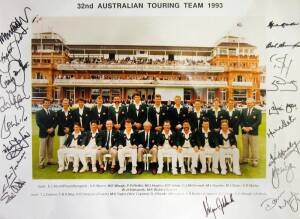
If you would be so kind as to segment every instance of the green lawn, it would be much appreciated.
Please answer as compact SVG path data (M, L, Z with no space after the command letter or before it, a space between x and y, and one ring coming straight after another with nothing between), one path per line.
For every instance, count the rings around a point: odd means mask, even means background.
M33 126L32 135L32 154L33 160L32 164L33 172L33 179L163 179L188 179L215 178L219 179L228 178L265 178L266 172L266 116L264 112L262 119L262 124L260 125L258 143L259 141L259 154L260 158L258 167L253 167L249 165L241 165L242 176L237 176L229 172L226 176L212 174L212 173L201 174L199 173L196 175L189 174L181 175L179 174L175 176L165 171L162 175L155 175L155 176L148 172L144 172L143 174L139 175L132 175L131 173L127 172L119 176L116 172L114 175L107 173L102 174L89 172L81 173L74 173L70 170L58 174L56 171L58 166L48 166L44 169L38 169L38 150L39 146L38 129L36 125L35 118L35 114L32 114L32 128ZM58 137L55 137L54 144L54 157L56 161L57 159ZM242 147L241 134L238 137L238 147L240 150L240 154L242 154Z

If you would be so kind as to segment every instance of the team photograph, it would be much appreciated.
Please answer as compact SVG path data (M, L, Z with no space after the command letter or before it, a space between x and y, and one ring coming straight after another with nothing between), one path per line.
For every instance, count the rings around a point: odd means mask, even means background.
M176 22L176 18L154 18L144 17L138 21L133 18L55 18L37 18L33 25L35 30L32 37L32 161L33 179L197 179L214 178L219 179L266 178L266 151L265 68L261 63L259 48L250 40L252 35L244 37L237 36L238 31L255 21L235 23L231 20L223 21L235 34L224 34L208 46L184 44L171 32L176 33L176 27L169 27L164 30L160 29L154 19L160 20L162 24ZM161 42L153 36L145 36L149 31L138 33L129 31L136 25L143 23L151 30L159 29L170 36L170 43ZM111 39L113 34L120 34L117 30L110 27L117 22L123 23L130 33L124 33L120 42L117 38ZM100 24L102 28L100 35L87 24L91 22ZM144 43L135 42L137 37L144 37ZM94 39L89 39L88 34L95 35ZM126 41L130 35L133 41ZM82 27L77 30L76 25Z

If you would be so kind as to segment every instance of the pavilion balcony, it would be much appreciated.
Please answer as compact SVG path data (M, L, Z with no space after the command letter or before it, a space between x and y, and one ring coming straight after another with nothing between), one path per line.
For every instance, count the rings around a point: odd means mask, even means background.
M99 79L55 79L53 86L76 87L132 87L147 87L149 88L160 87L195 88L214 88L227 87L227 81L223 81L195 80L109 80L103 79L105 80Z
M220 66L194 65L168 65L142 64L60 64L57 66L58 70L71 71L75 71L73 70L80 71L80 70L87 71L99 71L103 70L110 71L160 71L168 72L168 71L172 72L176 71L177 72L209 72L213 73L224 72L224 67Z
M48 84L49 83L48 79L32 79L32 84Z
M232 82L232 86L233 86L240 87L238 86L243 87L249 87L253 86L253 82Z

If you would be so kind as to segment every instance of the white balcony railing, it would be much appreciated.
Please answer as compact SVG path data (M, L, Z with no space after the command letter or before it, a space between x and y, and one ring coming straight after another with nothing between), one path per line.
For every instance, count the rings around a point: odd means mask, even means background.
M73 70L84 70L91 71L96 70L94 71L100 70L121 71L169 71L190 72L224 72L224 67L222 66L218 66L192 65L194 66L188 65L154 65L132 64L59 64L57 68L60 70L72 71Z
M49 82L48 79L32 79L32 83L41 84L47 83L46 84Z
M253 82L232 82L232 86L244 86L242 87L249 86L253 86Z
M191 88L195 87L196 88L204 88L211 87L209 88L226 87L227 85L227 81L198 81L192 80L194 81L172 80L110 80L90 79L54 79L54 86L79 87L172 87Z

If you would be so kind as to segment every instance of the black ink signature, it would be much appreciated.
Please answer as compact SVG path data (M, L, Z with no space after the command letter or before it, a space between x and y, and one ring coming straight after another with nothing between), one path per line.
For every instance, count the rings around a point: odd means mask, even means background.
M0 43L2 44L6 41L8 41L15 33L19 34L18 30L24 31L28 31L23 27L23 23L27 23L29 22L28 15L28 11L32 11L31 10L29 7L25 7L24 10L24 17L19 16L18 19L16 16L14 20L14 21L11 22L9 27L10 27L9 31L5 33L0 33Z
M291 47L292 49L300 47L300 41L294 44L288 44L284 41L285 42L277 43L269 42L266 46L267 50L269 48L280 48Z
M6 158L7 160L11 160L17 157L22 152L24 148L28 148L29 146L29 144L26 139L28 139L31 135L27 131L24 133L23 134L23 129L26 127L24 126L20 129L19 134L19 138L15 137L12 139L8 141L9 145L3 144L2 144L4 149L3 150L2 152L6 154Z
M5 174L5 181L6 181L2 188L2 194L0 197L0 201L5 201L6 204L10 202L11 200L15 198L17 193L22 189L26 182L19 179L16 178L18 178L16 173L13 167L10 167L10 172L7 174Z
M292 124L296 121L296 117L294 117L291 115L289 115L288 118L288 120L283 120L282 118L281 123L278 127L271 130L270 127L267 133L268 138L273 137L274 139L274 137L278 132L279 131L284 129Z
M270 167L275 164L276 164L277 160L285 160L291 155L294 153L300 155L300 151L298 146L300 145L300 140L296 141L290 141L288 147L285 149L280 149L277 153L276 147L277 149L276 143L274 146L274 154L270 154L270 160L268 166L269 164L269 168Z
M273 85L274 89L268 89L268 91L291 91L295 92L298 91L297 81L293 80L289 81L283 78L276 76L272 76L275 78L271 84Z
M284 191L280 193L280 194L278 197L265 199L261 204L261 206L264 210L269 211L273 209L277 206L279 209L283 209L287 207L289 207L292 212L298 212L300 199L298 197L298 193L292 192L287 193ZM285 198L282 197L286 195L288 196Z
M276 167L276 165L275 164L272 168L272 185L275 189L279 188L280 184L280 176L285 173L285 178L287 183L291 183L294 179L295 177L293 169L297 168L291 163L287 164L285 162L283 167Z
M280 69L280 75L284 75L284 77L287 77L289 72L290 67L292 63L293 59L290 58L290 59L287 58L288 54L282 55L275 54L270 57L270 62L274 63L273 68L278 69Z
M291 103L286 103L284 107L283 108L283 104L280 104L279 106L273 101L271 108L268 111L269 115L278 115L282 112L285 112L290 114L291 113L298 109L297 106L297 104Z
M275 27L279 27L284 28L290 26L296 26L300 24L296 22L284 23L286 22L284 22L280 24L274 23L273 19L272 22L271 20L267 26L268 27L271 29Z
M217 197L216 202L216 207L211 207L208 202L207 196L205 197L205 201L203 201L203 206L207 217L212 213L216 219L216 211L219 210L221 211L224 216L224 208L230 204L234 202L233 196L231 193L228 199L225 195L222 197L221 198Z

